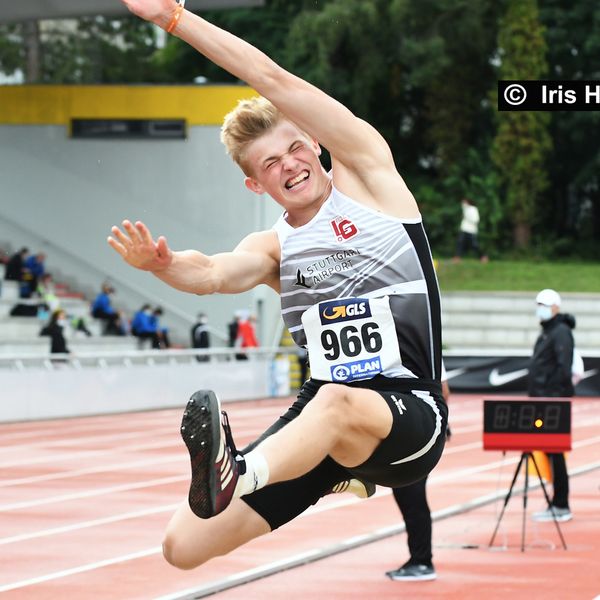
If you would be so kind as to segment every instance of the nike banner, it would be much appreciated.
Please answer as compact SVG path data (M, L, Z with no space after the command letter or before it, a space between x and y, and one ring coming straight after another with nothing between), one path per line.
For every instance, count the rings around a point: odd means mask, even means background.
M528 385L529 357L523 356L505 356L501 357L485 356L481 357L473 356L444 356L444 361L448 377L448 382L452 391L466 393L492 393L496 392L526 394ZM575 386L575 396L600 396L600 357L583 357L584 365L584 372L580 382Z

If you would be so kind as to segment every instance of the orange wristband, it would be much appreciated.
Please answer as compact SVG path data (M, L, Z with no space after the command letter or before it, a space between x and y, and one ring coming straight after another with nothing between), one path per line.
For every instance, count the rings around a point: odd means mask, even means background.
M174 14L169 24L166 29L166 33L171 33L176 27L179 22L182 13L185 5L185 0L181 0L178 5Z

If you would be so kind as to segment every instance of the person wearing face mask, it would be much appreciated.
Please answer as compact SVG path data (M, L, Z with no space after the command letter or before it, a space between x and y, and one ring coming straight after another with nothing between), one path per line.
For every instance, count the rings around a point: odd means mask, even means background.
M573 315L560 313L561 297L554 289L544 289L536 297L537 306L536 313L542 328L542 332L536 341L530 363L528 389L529 397L570 397L575 394L572 380L572 371L574 347L574 340L572 331L575 327L575 319ZM534 513L532 518L536 521L552 521L554 515L558 521L567 521L572 519L568 498L569 492L569 482L565 459L562 453L549 453L548 457L552 466L554 493L550 506L545 510Z
M58 353L62 354L69 353L64 335L64 330L67 325L66 313L63 310L59 309L53 312L49 322L40 332L40 336L49 336L51 339L51 345L50 352L54 354Z

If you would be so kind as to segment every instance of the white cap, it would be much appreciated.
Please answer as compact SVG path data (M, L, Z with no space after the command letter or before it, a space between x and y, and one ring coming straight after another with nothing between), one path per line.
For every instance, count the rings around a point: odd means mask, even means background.
M551 289L544 289L537 295L536 300L537 303L547 306L554 306L552 305L561 306L561 298L559 294L555 290Z

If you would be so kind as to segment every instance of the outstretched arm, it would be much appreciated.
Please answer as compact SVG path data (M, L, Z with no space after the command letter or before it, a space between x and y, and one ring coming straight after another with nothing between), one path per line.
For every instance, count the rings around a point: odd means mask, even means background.
M270 231L255 233L248 236L233 251L209 256L194 250L173 252L168 246L166 239L162 236L155 241L147 227L139 221L134 224L127 220L123 222L123 231L116 226L112 228L113 237L108 237L108 243L130 265L141 270L149 271L169 285L181 291L203 295L215 293L233 294L250 290L260 284L266 284L278 290L279 262L276 254L278 247L276 234Z
M344 106L317 88L281 68L262 52L243 40L223 30L192 13L184 10L172 33L188 43L213 62L247 83L272 102L291 120L321 143L342 162L353 162L357 160L357 151L364 147L364 155L375 154L377 161L391 162L392 158L386 143L376 130L355 116ZM122 0L133 13L166 29L177 9L176 0Z
M396 172L391 151L382 136L369 124L355 116L348 108L307 82L286 71L255 47L193 14L184 10L172 33L188 43L213 62L247 83L272 102L292 121L329 150L334 162L334 177L336 164L343 166L359 179L367 192L377 199L381 197L381 188L386 189L397 184L400 191L394 190L392 198L405 204L405 212L418 214L414 200ZM122 0L132 12L167 29L177 7L175 0Z

